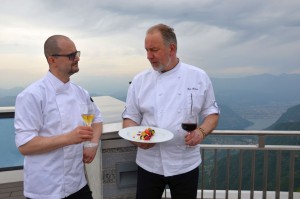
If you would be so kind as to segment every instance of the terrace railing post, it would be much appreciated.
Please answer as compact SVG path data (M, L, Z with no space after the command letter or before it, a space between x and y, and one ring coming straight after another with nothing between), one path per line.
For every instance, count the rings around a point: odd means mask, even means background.
M217 180L217 169L218 171L217 166L217 151L218 153L217 149L214 149L214 176L213 181L214 179L213 186L214 184L213 197L214 199L216 198L216 194Z
M291 151L290 154L290 169L289 167L290 171L289 184L289 194L288 198L291 199L293 199L294 185L294 177L295 171L294 173L295 167L295 151Z
M268 150L264 151L264 161L263 176L263 199L266 199L267 197L267 189L268 173L268 151L266 151Z
M230 180L229 181L230 173L230 154L231 150L229 149L227 149L227 161L226 165L227 163L226 174L226 189L225 198L228 199L229 186Z
M203 191L204 193L205 181L205 157L204 152L205 154L205 149L201 149L202 162L201 165L201 180L202 184L201 189L201 199L203 199L204 194Z
M258 138L259 139L258 142L258 148L265 148L265 135L259 135Z
M255 177L255 168L256 154L256 150L253 150L252 155L251 171L251 186L250 195L250 199L254 199L254 193Z
M243 151L241 148L239 158L239 178L238 183L239 181L238 188L238 199L241 199L242 181L242 177L243 179L242 175L243 161Z
M281 179L280 181L281 177L281 150L279 150L278 152L277 150L276 166L276 190L275 199L280 199L280 185Z

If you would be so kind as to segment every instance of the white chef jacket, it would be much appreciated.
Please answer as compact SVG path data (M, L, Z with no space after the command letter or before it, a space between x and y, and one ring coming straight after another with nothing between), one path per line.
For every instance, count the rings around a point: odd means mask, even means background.
M58 79L49 71L44 78L37 82L31 85L17 96L15 108L15 140L17 147L26 143L36 136L41 136L48 137L67 133L83 123L81 116L79 104L92 103L88 92L82 88L70 82L65 84ZM83 154L83 143L63 147L46 153L31 155L26 155L24 159L24 195L29 198L48 199L60 199L78 191L87 184L84 173ZM93 102L96 111L93 123L102 122L102 116L99 110Z
M128 90L125 110L123 114L123 118L128 118L143 126L150 126L162 128L170 131L175 135L172 140L162 143L158 143L152 148L146 150L138 148L136 163L144 169L150 172L166 176L171 176L189 172L201 164L200 148L198 144L196 147L187 148L184 142L184 136L186 133L181 127L181 123L193 103L192 107L193 113L199 114L204 118L211 114L220 113L216 102L212 85L208 75L202 69L180 62L172 70L162 73L156 71L152 69L147 70L135 76Z

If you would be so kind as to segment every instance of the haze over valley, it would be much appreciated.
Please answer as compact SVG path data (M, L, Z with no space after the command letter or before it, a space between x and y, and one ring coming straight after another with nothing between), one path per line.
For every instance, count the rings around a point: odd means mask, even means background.
M292 74L291 75L287 74L275 75L263 74L264 75L259 75L236 78L211 78L214 88L217 100L221 110L221 117L218 129L253 129L258 130L266 128L279 118L288 108L298 104L300 104L300 87L294 85L300 85L300 75ZM90 92L92 96L104 96L106 95L114 97L122 101L126 101L126 95L132 76L112 77L107 77L95 76L88 79L81 80L75 79L76 83L80 84ZM0 88L0 106L14 106L16 95L24 88L20 87L9 89Z

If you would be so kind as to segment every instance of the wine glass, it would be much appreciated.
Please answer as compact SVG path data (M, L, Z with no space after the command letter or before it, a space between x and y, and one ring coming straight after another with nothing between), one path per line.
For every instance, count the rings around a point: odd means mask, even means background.
M197 124L198 116L196 114L190 113L186 115L181 124L182 129L183 129L188 132L188 134L197 128ZM195 146L190 146L186 145L186 148L192 148Z
M191 93L190 98L190 104L187 108L185 112L186 115L185 116L181 124L182 129L183 129L188 132L188 134L193 131L197 128L198 116L197 114L193 113L193 96Z
M190 132L196 129L197 128L197 124L198 116L197 114L193 113L193 96L191 92L190 99L190 104L187 108L185 112L186 114L186 115L183 121L182 122L182 129L187 130L185 131Z
M187 114L186 116L183 120L181 125L182 129L187 130L185 131L190 132L196 129L197 127L197 115L190 113L191 114Z
M80 106L81 112L81 116L86 126L90 126L91 128L92 121L93 123L94 115L94 109L93 104L81 104ZM85 141L87 142L84 142L84 146L85 148L89 147L93 147L99 144L95 143L93 143L89 141Z

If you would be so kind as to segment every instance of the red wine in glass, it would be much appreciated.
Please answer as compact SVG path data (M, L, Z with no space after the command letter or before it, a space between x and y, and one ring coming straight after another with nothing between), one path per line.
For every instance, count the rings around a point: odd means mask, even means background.
M182 129L183 129L188 132L190 132L194 131L197 127L197 120L198 116L194 113L193 112L193 97L191 93L191 102L190 106L186 111L187 114L183 120L181 125Z
M197 128L197 115L191 114L187 114L189 115L186 115L181 124L182 129L183 129L188 132L191 132Z
M186 130L186 131L190 132L196 129L197 127L197 123L182 123L181 125L182 129Z

